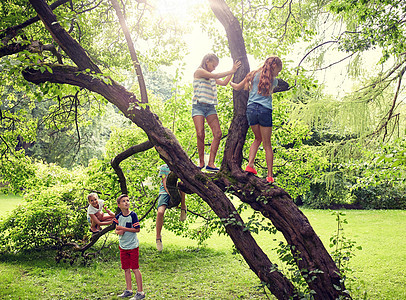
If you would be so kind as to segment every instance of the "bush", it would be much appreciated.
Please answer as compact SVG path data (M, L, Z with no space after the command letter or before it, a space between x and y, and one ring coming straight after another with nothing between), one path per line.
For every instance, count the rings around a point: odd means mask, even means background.
M26 196L26 201L23 205L19 205L0 225L0 252L16 252L37 249L54 249L62 243L68 242L76 242L83 239L87 232L87 223L85 210L80 209L82 198L77 196L75 191L66 186L56 186ZM65 192L68 190L72 192Z
M383 184L374 186L372 185L364 187L359 187L353 190L352 193L355 198L354 204L358 205L364 209L406 209L406 195L404 186L392 186L389 184Z
M304 194L301 198L304 205L311 208L320 209L326 209L338 206L343 206L349 204L350 195L350 191L345 181L345 178L341 172L325 172L321 179L315 179L310 185L309 191Z

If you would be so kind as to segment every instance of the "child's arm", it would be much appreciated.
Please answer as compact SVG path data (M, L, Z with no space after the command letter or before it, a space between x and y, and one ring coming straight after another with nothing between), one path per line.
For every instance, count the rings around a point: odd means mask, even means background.
M112 211L105 207L103 207L105 210L109 215L114 217L115 215Z
M166 175L162 175L162 181L164 188L167 193L167 194L171 195L170 194L168 190L166 185L167 177Z
M241 63L240 61L236 61L233 66L232 71L234 71L234 72L226 77L224 80L216 79L216 84L220 85L221 86L226 86L230 81L232 77L232 75L233 73L234 74L241 65Z
M116 226L116 228L115 232L120 235L123 235L125 231L136 233L136 232L140 232L140 227L136 228L129 228L121 226Z
M245 86L246 80L246 76L241 82L237 84L238 83L231 82L230 84L233 89L239 91Z
M237 61L236 61L233 66L233 68L229 71L218 73L212 73L204 69L200 68L196 70L194 74L194 78L208 78L206 79L212 78L216 79L216 83L217 81L217 79L223 78L226 76L234 74L241 64L241 62Z

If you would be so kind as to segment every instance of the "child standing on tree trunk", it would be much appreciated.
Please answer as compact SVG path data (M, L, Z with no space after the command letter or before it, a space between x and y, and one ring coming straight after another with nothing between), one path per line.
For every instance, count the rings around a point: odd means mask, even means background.
M125 193L117 198L117 203L121 211L114 220L114 222L117 226L115 231L119 236L119 243L121 266L125 273L126 289L119 297L123 298L132 296L133 294L132 288L131 271L134 273L137 286L137 292L134 297L129 300L145 299L145 295L143 291L142 280L142 276L139 267L139 241L137 236L137 232L140 232L140 224L136 213L130 210L130 202L129 198Z
M249 91L249 96L246 113L249 125L254 133L255 138L250 148L248 165L245 170L246 171L257 175L254 164L256 154L261 143L263 143L266 158L267 168L267 182L274 183L273 172L273 151L271 143L272 125L272 96L273 90L278 84L277 76L282 69L282 62L280 58L276 56L269 56L262 67L247 74L245 78L238 84L231 82L230 85L236 90L244 89Z
M195 71L193 83L194 93L192 108L192 116L196 130L197 140L197 144L199 159L199 168L201 169L205 167L204 153L205 139L205 133L204 124L206 120L213 134L213 140L211 144L209 159L206 168L207 171L216 172L220 170L215 165L215 159L221 139L221 130L215 106L218 102L217 97L217 85L225 86L230 82L232 74L234 74L241 64L239 61L236 61L230 71L219 73L212 73L216 68L219 62L218 57L214 54L207 54L204 57L199 68ZM228 76L223 80L219 80L226 76Z

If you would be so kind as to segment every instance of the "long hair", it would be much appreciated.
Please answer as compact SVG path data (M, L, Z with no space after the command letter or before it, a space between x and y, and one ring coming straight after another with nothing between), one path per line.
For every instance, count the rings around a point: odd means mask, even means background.
M274 68L278 68L282 69L282 62L280 58L276 56L269 56L265 61L262 67L247 74L246 77L247 78L246 83L244 87L245 90L252 90L252 83L253 79L258 72L260 72L260 77L258 87L258 94L265 96L269 96L273 91L273 83L274 79L273 72Z
M209 53L204 56L201 63L199 67L204 69L207 70L207 62L210 61L214 62L219 63L219 59L215 54L211 53Z

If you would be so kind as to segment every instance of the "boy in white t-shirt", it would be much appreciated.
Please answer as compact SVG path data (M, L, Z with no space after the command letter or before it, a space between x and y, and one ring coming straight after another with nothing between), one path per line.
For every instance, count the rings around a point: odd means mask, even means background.
M111 225L115 216L112 211L104 207L104 201L98 198L98 195L95 193L91 193L87 196L89 204L87 211L87 221L91 224L90 229L91 233L96 233L101 230L102 225ZM105 209L106 213L103 213L103 209Z

